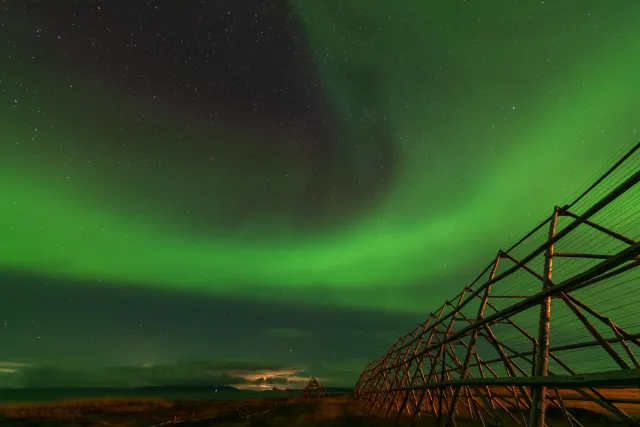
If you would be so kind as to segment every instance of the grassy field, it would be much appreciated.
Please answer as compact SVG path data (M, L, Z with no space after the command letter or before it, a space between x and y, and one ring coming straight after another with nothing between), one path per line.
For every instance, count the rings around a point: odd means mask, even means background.
M0 424L4 427L33 426L64 427L149 427L163 423L172 425L184 423L193 426L219 426L223 425L254 426L280 426L301 425L310 426L349 425L386 425L387 423L374 419L372 424L363 424L365 417L346 404L347 396L327 398L310 402L279 398L264 398L241 400L216 400L172 401L157 399L86 399L60 402L13 404L0 405Z
M235 399L176 401L157 399L115 398L85 399L46 403L16 403L0 405L0 425L4 427L34 427L38 426L61 427L150 427L162 424L171 425L187 425L195 427L220 426L270 426L277 427L294 426L317 427L368 426L385 426L393 424L393 416L386 420L369 417L358 407L347 402L347 394L311 401L300 401L294 398L259 398L240 400ZM586 427L605 425L617 425L596 414L591 406L584 408L584 402L568 402L568 406L580 409L580 421ZM548 426L559 427L567 425L559 413L549 411ZM478 427L481 423L460 417L456 419L458 427ZM437 426L437 420L426 414L416 426ZM619 396L629 397L629 392L618 391Z
M85 427L100 426L148 426L169 421L189 421L197 419L213 417L228 419L238 418L242 415L264 411L276 405L285 405L287 400L262 398L239 400L234 399L177 401L141 398L101 398L97 399L84 399L45 403L15 403L0 405L0 426L29 425L66 426L70 427L79 426Z

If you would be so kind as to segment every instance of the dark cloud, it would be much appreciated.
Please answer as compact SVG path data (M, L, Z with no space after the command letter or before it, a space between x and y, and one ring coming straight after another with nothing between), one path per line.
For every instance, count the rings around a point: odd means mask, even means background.
M233 359L214 361L192 360L186 360L178 362L177 365L182 366L186 366L196 368L229 371L242 371L255 372L269 370L279 370L285 368L289 368L291 366L267 360L262 360L255 358L235 358Z
M290 383L290 382L289 378L276 376L276 377L259 378L252 383L255 385L285 385Z
M151 386L200 386L223 385L250 386L258 383L254 378L262 373L259 384L286 384L287 378L283 376L274 378L267 375L274 372L277 376L279 371L292 372L295 368L268 362L263 362L246 360L210 361L185 361L169 365L145 365L115 366L89 370L74 369L69 367L54 365L45 365L23 366L15 369L21 386L27 388L68 387L128 387Z
M241 388L252 389L267 389L273 386L285 386L297 389L304 387L312 375L325 385L337 387L351 387L369 360L365 358L350 358L303 367L253 359L240 359L209 361L197 360L180 361L174 364L140 365L125 365L88 369L78 369L67 365L0 362L0 387L43 388L108 387L179 386L198 386L231 385Z
M18 369L24 368L27 364L22 362L8 361L4 361L0 360L0 372L5 373L14 373L18 371Z

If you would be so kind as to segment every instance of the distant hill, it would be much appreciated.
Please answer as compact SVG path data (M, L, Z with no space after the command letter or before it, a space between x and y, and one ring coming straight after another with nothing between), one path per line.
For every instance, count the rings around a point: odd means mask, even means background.
M348 393L352 392L353 389L351 388L337 387L326 387L327 392L330 393Z
M47 402L84 399L121 398L157 398L176 401L218 399L236 399L241 398L247 394L234 387L221 385L215 386L191 386L180 385L176 386L165 386L120 388L110 387L44 388L26 388L0 389L0 403L23 402Z
M169 385L165 386L154 386L132 387L49 387L27 388L0 388L0 392L5 391L45 391L49 392L56 391L64 392L73 391L79 391L93 394L103 392L123 391L128 392L157 392L159 393L177 391L202 392L239 392L240 390L232 386L220 385L205 386L179 385Z
M234 387L230 386L223 385L209 386L190 386L176 385L174 386L156 386L138 387L130 388L127 390L140 391L156 391L161 392L172 391L187 390L195 392L209 392L213 391L224 392L239 392L240 390Z
M352 388L340 387L325 387L328 393L349 393L353 390ZM256 391L261 393L268 392L274 392L270 389L267 389L263 390ZM293 389L293 394L298 393L302 391L302 389ZM279 391L284 391L283 389Z

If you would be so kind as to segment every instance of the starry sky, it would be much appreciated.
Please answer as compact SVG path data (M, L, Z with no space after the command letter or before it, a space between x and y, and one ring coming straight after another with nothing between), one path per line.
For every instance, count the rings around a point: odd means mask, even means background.
M567 200L640 131L640 30L635 22L640 3L629 0L606 2L591 0L523 1L516 0L409 2L323 0L258 1L3 0L0 9L0 387L85 386L89 385L230 384L256 389L274 383L299 387L313 374L328 386L352 386L363 367L470 281L501 248L506 248Z

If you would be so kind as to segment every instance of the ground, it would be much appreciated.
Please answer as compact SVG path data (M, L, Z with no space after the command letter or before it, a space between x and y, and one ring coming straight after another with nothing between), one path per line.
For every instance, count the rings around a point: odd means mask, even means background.
M39 426L58 427L150 427L163 424L172 425L187 424L191 426L281 426L302 425L306 426L379 425L378 419L367 424L368 419L353 405L347 405L347 396L337 396L320 400L302 401L295 399L275 399L267 398L240 400L169 401L157 399L101 399L66 401L62 402L0 405L0 424L4 427L34 427Z
M4 427L158 427L162 425L187 425L193 427L217 427L221 426L242 427L278 427L293 426L316 427L372 427L393 425L393 416L388 420L369 417L357 406L348 402L348 395L344 395L308 401L291 398L266 398L241 400L230 399L226 400L171 401L147 399L115 399L81 400L49 403L0 405L0 424ZM596 413L590 412L580 417L585 427L593 425L609 425L609 420L598 418ZM457 427L476 427L482 424L461 418L457 420ZM547 424L551 427L560 427L566 425L561 417L556 418L550 417ZM438 426L437 420L426 416L416 426Z

